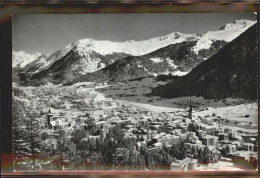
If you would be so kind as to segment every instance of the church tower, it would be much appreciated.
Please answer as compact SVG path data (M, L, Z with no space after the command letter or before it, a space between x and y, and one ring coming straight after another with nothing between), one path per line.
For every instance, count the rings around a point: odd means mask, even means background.
M51 112L50 107L47 115L47 123L49 127L51 126L50 119L52 118L53 114Z
M190 98L190 102L189 115L189 119L192 120L192 105L191 100Z

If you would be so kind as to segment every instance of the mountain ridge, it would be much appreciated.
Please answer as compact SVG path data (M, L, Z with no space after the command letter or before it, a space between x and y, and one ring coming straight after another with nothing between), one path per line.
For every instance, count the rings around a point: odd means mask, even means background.
M196 45L197 41L190 42L186 41L181 43L173 44L157 50L145 55L141 56L130 56L115 62L98 71L84 75L72 82L73 83L80 81L102 81L100 82L109 81L123 81L132 80L136 78L141 78L151 76L155 76L161 74L166 74L170 73L173 75L184 75L197 65L203 61L205 57L207 58L213 54L227 43L223 41L212 42L215 44L208 50L200 51L200 54L198 55L191 49Z
M226 30L215 31L211 31L204 34L183 34L179 32L174 32L164 36L151 38L151 39L140 41L129 40L124 42L101 41L87 38L78 40L55 52L46 57L36 59L25 65L24 69L18 70L21 75L26 76L24 78L35 80L51 80L63 82L62 78L67 81L74 78L73 76L77 78L89 73L93 73L100 70L116 61L129 56L135 56L135 57L147 55L153 52L173 44L178 44L185 42L196 43L190 50L194 52L196 56L203 56L204 60L211 56L214 52L211 54L207 54L215 43L223 41L228 42L244 30L251 24L256 22L247 20L247 24L236 29L236 23ZM156 72L162 73L173 72L177 75L183 75L185 74L194 67L184 70L185 66L177 66L183 69L174 70L176 65L170 61L167 57L163 61L167 60L171 67L168 71L166 70L157 71L151 70L141 73L149 73L156 76ZM58 81L51 76L57 76L58 73L65 76L60 76ZM71 61L70 66L64 67L66 61ZM73 52L73 59L69 60L68 57ZM69 72L68 74L64 73L65 68ZM63 70L58 71L54 68L59 68ZM162 59L154 59L156 60L151 62L157 61ZM57 67L58 64L63 66ZM202 62L201 58L199 61Z
M217 98L238 97L248 99L257 99L257 41L257 24L255 24L231 42L226 45L210 58L197 66L188 74L184 76L176 78L171 82L165 85L159 86L153 89L151 93L152 95L159 96L166 98L171 98L183 96L190 96L194 95L198 96L202 96L206 98Z

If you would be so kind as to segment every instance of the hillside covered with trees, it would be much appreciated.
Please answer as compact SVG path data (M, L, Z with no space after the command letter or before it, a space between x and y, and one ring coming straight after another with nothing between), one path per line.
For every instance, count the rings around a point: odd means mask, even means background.
M169 83L163 86L159 86L153 89L151 93L153 95L160 96L166 98L171 98L183 96L202 96L206 98L224 98L231 97L235 98L238 97L246 99L257 99L257 78L258 72L257 68L258 64L257 59L257 52L258 48L257 39L257 24L255 24L234 40L225 46L218 52L210 58L197 66L189 74L175 79Z

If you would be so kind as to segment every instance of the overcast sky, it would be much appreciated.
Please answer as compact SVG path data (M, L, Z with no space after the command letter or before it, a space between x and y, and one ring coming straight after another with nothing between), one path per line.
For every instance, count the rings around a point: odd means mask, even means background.
M257 20L253 13L216 13L208 14L204 13L200 14L178 13L162 13L158 14L152 13L146 14L79 14L75 15L67 14L62 14L24 15L15 15L13 18L13 51L24 51L30 53L40 52L46 54L55 51L64 47L68 44L83 38L92 38L98 40L104 40L119 41L134 40L138 41L168 34L172 32L191 33L204 33L211 30L216 30L223 25L239 19Z

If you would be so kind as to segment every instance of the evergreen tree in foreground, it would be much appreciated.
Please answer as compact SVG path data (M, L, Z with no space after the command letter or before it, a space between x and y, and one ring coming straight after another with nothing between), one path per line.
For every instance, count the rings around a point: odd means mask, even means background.
M26 155L26 153L28 153L30 149L29 146L29 144L25 141L26 139L24 132L25 128L26 128L25 121L25 111L24 103L20 101L16 100L13 100L12 107L12 142L13 150L14 158L13 156L14 166L14 170L18 170L21 164L21 163L25 162L29 159L28 158Z
M39 165L39 155L41 144L41 131L39 127L38 121L36 119L37 115L37 111L33 111L29 112L26 116L25 105L26 104L22 102L17 100L13 100L12 107L12 137L14 160L14 169L17 170L21 169L22 170L35 170L37 169L37 165Z

